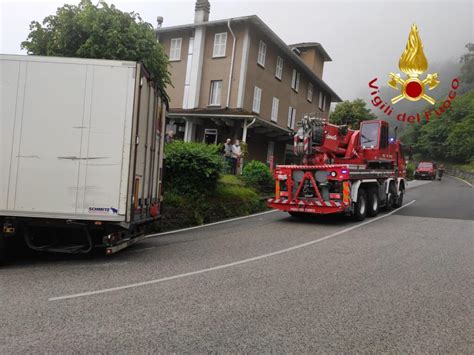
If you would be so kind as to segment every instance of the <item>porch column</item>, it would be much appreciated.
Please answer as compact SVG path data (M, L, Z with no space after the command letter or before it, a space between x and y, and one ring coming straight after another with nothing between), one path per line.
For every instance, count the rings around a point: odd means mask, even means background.
M190 142L194 141L195 137L195 124L191 118L185 118L185 124L184 141L186 142Z

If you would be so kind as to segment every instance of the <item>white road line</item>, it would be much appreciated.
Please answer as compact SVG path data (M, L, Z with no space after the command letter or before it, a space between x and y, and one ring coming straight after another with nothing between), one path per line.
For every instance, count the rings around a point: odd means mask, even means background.
M432 183L432 181L424 181L418 180L414 180L412 181L408 181L407 188L407 189L412 188L414 188L425 185L426 184Z
M238 217L201 225L175 230L160 233L156 233L148 235L144 238L150 238L155 237L187 231L201 228L220 224L253 217L279 211L274 209L272 210L258 213L245 216ZM425 184L431 183L433 181L425 181L416 180L408 182L407 189L416 187L421 186ZM318 201L317 204L321 205Z
M467 181L463 179L456 176L447 175L450 177L455 178L467 184L468 186L473 187L473 185Z
M148 238L160 236L164 235L177 233L190 230L206 227L215 225L234 221L253 217L270 213L276 212L279 210L269 210L271 211L267 211L249 215L224 220L202 225L185 228L177 230L174 230L160 233L150 234L144 238Z
M234 262L204 269L163 278L136 283L110 288L74 294L49 298L49 301L56 301L82 297L100 294L144 286L182 278L186 277L223 269L264 259L270 257L285 253L312 245L337 236L374 222L383 218L385 218L410 205L416 202L416 200L414 200L388 213L375 218L370 219L366 221L318 239L274 252Z

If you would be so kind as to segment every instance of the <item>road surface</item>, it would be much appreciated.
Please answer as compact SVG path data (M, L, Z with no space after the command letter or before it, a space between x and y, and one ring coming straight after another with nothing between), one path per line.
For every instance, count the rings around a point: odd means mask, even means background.
M0 353L120 352L125 353L150 352L319 352L324 353L359 352L474 353L474 347L474 195L472 187L456 179L448 177L442 181L428 182L409 189L406 195L405 207L392 214L383 214L360 223L335 217L306 221L296 220L281 212L274 212L206 227L151 238L111 257L98 256L94 258L55 256L22 257L0 270Z

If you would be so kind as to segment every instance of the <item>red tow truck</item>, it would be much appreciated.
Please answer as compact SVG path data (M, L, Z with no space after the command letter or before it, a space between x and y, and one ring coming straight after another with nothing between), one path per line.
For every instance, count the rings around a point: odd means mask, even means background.
M294 136L294 153L300 157L301 165L277 165L274 171L275 185L275 197L268 200L267 205L272 208L288 212L290 215L299 217L311 214L330 214L341 213L354 216L355 220L361 221L367 216L376 216L381 208L389 209L401 207L406 187L406 166L401 142L395 138L389 138L389 124L382 120L361 121L360 130L353 130L345 126L334 125L312 114L308 114L303 117L299 128Z

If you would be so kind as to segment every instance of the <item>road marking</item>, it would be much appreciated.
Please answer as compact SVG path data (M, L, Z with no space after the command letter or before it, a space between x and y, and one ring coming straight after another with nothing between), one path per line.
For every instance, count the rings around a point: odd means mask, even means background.
M100 294L144 286L182 278L186 277L223 269L256 261L306 247L318 243L345 233L387 217L408 206L416 202L416 200L414 200L388 213L344 229L321 238L308 242L284 249L266 254L230 263L181 274L168 277L131 284L99 290L80 293L68 295L49 298L48 301L56 301L82 297Z
M467 181L463 179L456 176L447 175L450 177L455 178L465 183L471 187L473 187L473 185Z
M270 213L276 212L279 210L269 210L271 211L267 211L249 215L224 220L202 225L185 228L177 230L174 230L160 233L150 234L144 238L148 238L160 236L164 235L177 233L190 230L206 227L215 225L234 221L253 217Z
M414 181L409 181L407 185L407 188L413 188L425 185L426 184L432 183L432 181L426 181L416 180L412 180Z
M187 231L205 227L216 225L229 222L258 216L279 211L274 209L272 210L258 213L234 218L201 225L181 229L158 233L151 234L145 237L145 239L155 237ZM424 181L417 180L413 181L408 181L407 189L416 187L421 186L425 184L431 183L433 181ZM413 186L411 185L416 184Z

